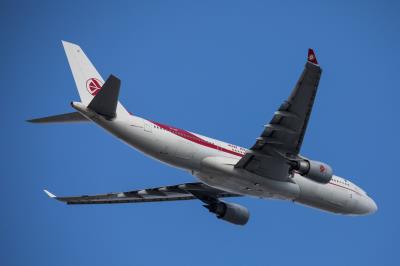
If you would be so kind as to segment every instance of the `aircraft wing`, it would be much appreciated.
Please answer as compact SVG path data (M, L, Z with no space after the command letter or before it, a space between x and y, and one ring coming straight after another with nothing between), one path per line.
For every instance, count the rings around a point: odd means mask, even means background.
M93 195L89 196L89 195L65 197L58 197L46 190L44 191L49 197L68 204L100 204L123 203L136 203L145 202L168 201L199 199L208 203L224 197L238 197L239 195L230 193L210 187L202 183L186 183L182 184L138 190L124 192Z
M313 50L309 48L308 55L308 59L306 63L305 68L291 94L288 99L284 101L271 120L265 127L261 135L256 142L235 167L242 168L259 175L279 180L288 180L289 176L290 166L288 163L291 159L297 159L299 154L316 95L321 74L322 71L317 61Z

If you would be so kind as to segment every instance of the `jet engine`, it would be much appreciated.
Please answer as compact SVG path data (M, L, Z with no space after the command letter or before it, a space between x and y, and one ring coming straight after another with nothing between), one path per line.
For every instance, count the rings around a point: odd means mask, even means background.
M331 167L329 165L322 162L310 160L302 160L298 161L291 161L292 169L298 172L303 176L320 183L329 183L333 175L333 171Z
M224 220L231 223L239 225L244 225L248 222L249 218L250 215L248 209L240 205L233 203L228 203L220 201L206 205L204 205L210 212L215 213L217 218L220 219Z

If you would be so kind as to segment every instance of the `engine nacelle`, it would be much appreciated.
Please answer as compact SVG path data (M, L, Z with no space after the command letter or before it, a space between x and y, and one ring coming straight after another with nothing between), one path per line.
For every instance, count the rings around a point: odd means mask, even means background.
M301 175L320 183L329 183L329 182L332 178L333 174L333 170L332 169L329 165L322 162L310 160L300 160L302 161L298 161L294 162L294 166L293 169L299 172Z
M248 222L249 218L250 215L248 209L240 205L233 203L220 202L222 201L215 203L207 205L204 205L209 211L216 214L217 218L221 219L234 224L240 225L244 225Z

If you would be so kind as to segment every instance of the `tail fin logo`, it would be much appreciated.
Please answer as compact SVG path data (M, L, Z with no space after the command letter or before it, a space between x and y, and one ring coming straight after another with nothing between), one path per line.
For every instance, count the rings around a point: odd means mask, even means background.
M91 95L96 96L96 95L101 89L103 84L99 79L93 78L91 78L86 81L86 87L88 91Z

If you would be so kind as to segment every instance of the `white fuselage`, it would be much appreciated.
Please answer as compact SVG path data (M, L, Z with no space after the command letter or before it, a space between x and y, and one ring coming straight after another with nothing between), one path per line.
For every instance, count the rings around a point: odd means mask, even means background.
M311 180L298 174L294 175L290 182L284 182L256 175L245 170L233 167L248 150L238 146L213 139L197 134L134 116L118 117L110 122L88 109L82 103L73 103L72 106L88 118L132 147L162 162L188 171L209 186L237 194L262 198L272 198L289 200L334 213L359 215L374 212L377 208L373 200L360 188L351 182L335 175L330 182L325 185Z

